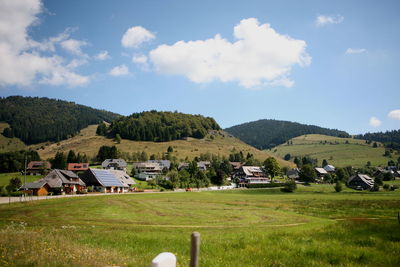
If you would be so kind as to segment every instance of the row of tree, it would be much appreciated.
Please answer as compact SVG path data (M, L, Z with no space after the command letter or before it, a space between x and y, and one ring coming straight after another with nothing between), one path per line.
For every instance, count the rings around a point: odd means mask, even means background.
M185 114L176 112L158 112L153 110L147 112L135 113L129 116L120 118L112 122L108 128L105 124L100 124L97 129L97 134L113 137L119 136L124 139L128 139L138 141L150 141L161 142L175 140L189 137L200 138L204 138L207 134L209 130L219 130L220 128L213 118L196 115Z
M8 152L4 153L0 153L0 172L2 173L13 172L23 171L25 167L25 160L28 164L31 161L36 161L40 160L40 157L36 151L28 150L30 151L20 150L22 151Z
M400 130L394 130L390 131L373 133L369 133L357 135L354 137L357 139L361 139L366 140L370 143L373 141L375 141L383 143L387 148L400 149Z
M320 134L341 137L351 137L347 132L334 129L323 128L318 126L302 124L288 121L270 120L257 120L259 121L250 122L228 128L225 130L246 143L251 145L259 149L269 149L281 144L285 143L289 140L295 137L307 134Z
M98 110L71 102L46 98L14 96L11 96L6 98L0 98L0 120L8 123L10 127L5 129L3 133L6 137L18 137L27 144L31 144L49 141L59 141L75 135L82 129L92 124L97 124L102 121L106 121L110 122L119 117L120 115L102 110Z

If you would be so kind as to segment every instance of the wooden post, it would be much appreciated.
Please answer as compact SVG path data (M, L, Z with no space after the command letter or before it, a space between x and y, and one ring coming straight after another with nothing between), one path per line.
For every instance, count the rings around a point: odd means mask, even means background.
M191 235L191 252L190 267L198 267L199 258L200 248L200 233L197 232L193 232Z

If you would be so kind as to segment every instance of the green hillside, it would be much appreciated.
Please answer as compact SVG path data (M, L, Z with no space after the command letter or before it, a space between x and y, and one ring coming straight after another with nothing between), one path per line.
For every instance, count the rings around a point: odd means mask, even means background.
M23 150L27 147L26 146L20 139L15 137L11 138L6 137L1 134L0 135L0 153L14 151ZM0 133L1 133L5 130L3 129L9 128L9 124L5 123L0 123Z
M300 157L308 156L309 157L318 159L318 164L321 165L324 158L331 164L335 166L347 166L364 167L369 160L373 166L386 165L391 158L383 156L385 152L385 148L378 142L378 147L374 148L371 144L366 144L365 140L354 139L350 138L342 138L323 135L310 134L297 137L292 139L287 143L275 147L267 151L276 156L282 158L289 153L293 159L295 156ZM399 155L395 155L396 159Z
M120 116L114 113L89 107L66 101L46 98L14 96L4 98L0 98L0 122L6 122L11 126L4 129L1 133L7 137L17 137L27 144L33 144L48 141L57 141L66 139L76 134L82 129L92 124L96 124L105 121L111 122Z
M100 147L104 145L116 145L119 151L126 153L140 152L144 151L149 155L153 154L157 155L161 155L166 152L170 145L174 150L173 155L179 160L184 160L187 158L191 160L195 157L207 153L228 157L230 153L235 153L242 151L245 155L248 153L253 154L256 159L263 161L272 155L268 152L259 150L242 142L238 139L222 131L211 131L206 137L201 139L193 138L188 138L184 140L177 140L165 142L134 141L123 138L119 145L111 139L103 136L96 135L96 131L97 125L92 125L80 131L80 134L66 140L56 143L43 143L30 146L30 148L37 151L42 159L46 159L54 156L59 151L66 153L70 150L81 153L85 153L89 158L96 156ZM283 166L293 166L293 164L278 158L279 163Z
M307 134L321 134L330 136L347 137L351 137L347 132L334 129L325 128L313 125L309 125L287 121L283 121L268 119L260 120L237 125L226 129L225 130L244 142L253 146L259 149L269 149L284 143L288 140L295 137Z

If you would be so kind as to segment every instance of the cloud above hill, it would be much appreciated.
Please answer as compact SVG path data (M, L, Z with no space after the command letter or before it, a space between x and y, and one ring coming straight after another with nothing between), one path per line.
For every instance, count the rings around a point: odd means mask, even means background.
M291 87L295 83L288 77L294 65L305 66L311 64L311 57L306 51L306 42L302 40L296 40L287 35L278 33L268 24L260 24L256 18L249 18L241 21L233 30L236 41L231 42L217 34L212 38L204 40L188 41L179 41L172 45L163 44L149 52L149 58L156 72L172 75L182 75L197 83L206 83L214 81L227 82L237 82L242 86L248 88L263 86L278 86Z

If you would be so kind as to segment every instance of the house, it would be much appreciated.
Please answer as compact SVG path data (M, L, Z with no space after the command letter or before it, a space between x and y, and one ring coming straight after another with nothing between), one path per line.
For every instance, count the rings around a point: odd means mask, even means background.
M102 164L103 169L110 169L121 170L126 171L127 165L127 163L122 159L107 159L103 161Z
M160 173L144 172L142 172L137 174L136 173L135 178L136 178L140 180L147 181L155 179L156 177L160 175Z
M329 165L329 164L323 167L324 168L326 172L331 173L335 172L335 167L333 165Z
M30 161L27 166L27 175L39 175L49 171L50 169L51 171L51 163L47 161Z
M64 193L71 194L80 191L84 190L86 186L85 184L74 172L66 170L54 169L47 175L43 178L39 180L32 183L28 183L22 186L22 190L32 190L34 194L39 195L47 195L51 191L57 193L66 194Z
M230 166L231 165L234 172L239 170L243 165L243 163L239 162L229 162Z
M240 171L236 172L234 178L239 178L240 182L239 181L239 186L242 187L246 186L250 184L265 184L270 183L270 179L268 178L264 172L261 167L255 166L243 166L238 170Z
M94 191L98 192L109 193L120 193L125 192L129 190L129 186L121 182L119 178L110 171L112 170L96 169L90 168L81 175L81 179L85 182L87 186L92 186Z
M360 190L367 190L371 189L374 185L374 180L370 177L368 175L362 174L358 174L354 176L350 177L347 183L348 187L353 189Z
M167 160L149 160L146 162L151 163L157 163L163 171L167 171L169 170L171 165L171 161Z
M128 188L137 183L124 171L118 170L108 170L115 176L120 180L120 182L124 184Z
M67 170L72 171L86 171L89 167L89 163L68 163Z
M300 168L294 168L290 170L287 173L288 178L294 180L298 180L300 177L300 170L301 172Z
M317 174L317 176L320 178L322 178L327 174L329 173L323 168L317 168L319 167L315 168L315 170Z
M137 174L138 173L160 173L162 172L162 168L159 163L151 162L136 162L138 163L133 163L133 168L135 168Z
M206 171L211 165L212 164L208 161L199 161L198 163L197 161L197 166L199 170L204 171ZM183 162L178 165L178 170L187 169L189 168L189 163L187 162Z

